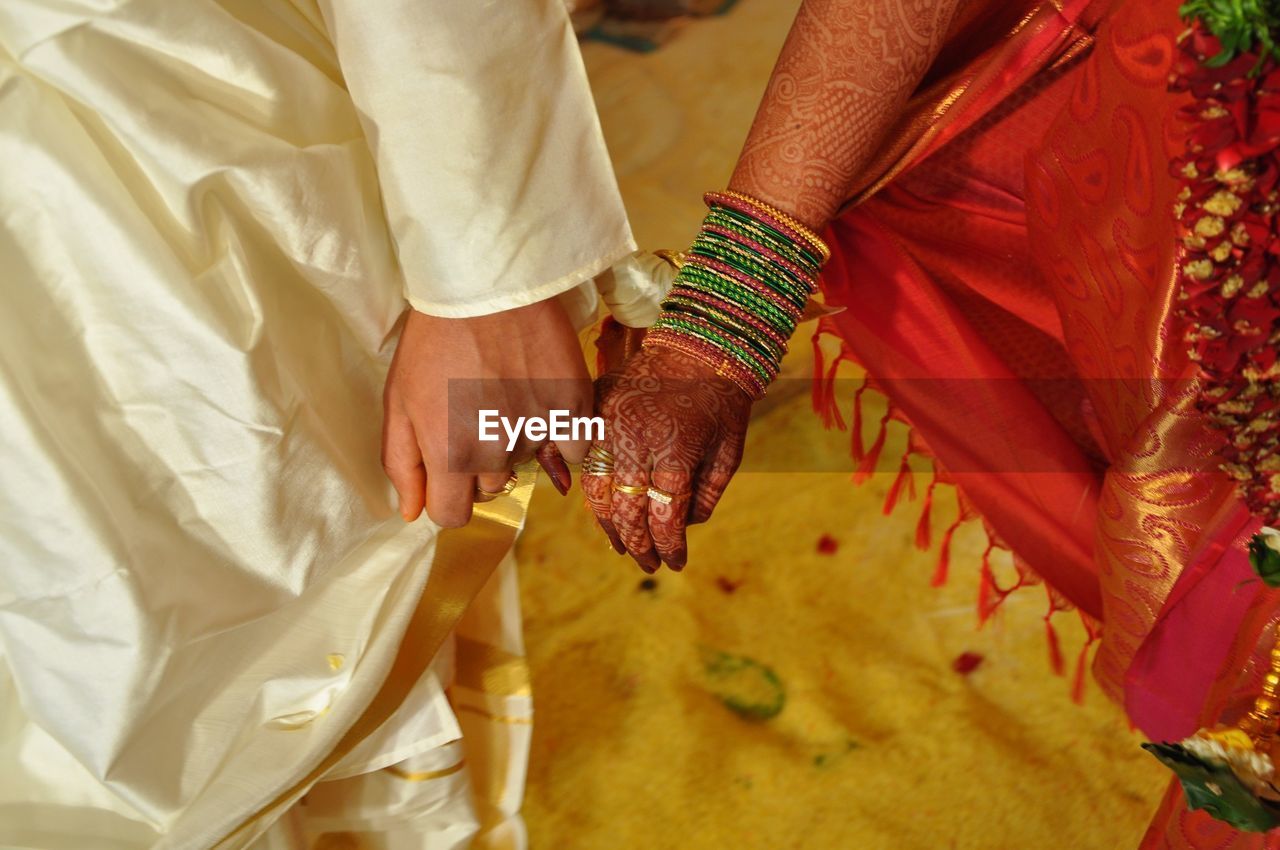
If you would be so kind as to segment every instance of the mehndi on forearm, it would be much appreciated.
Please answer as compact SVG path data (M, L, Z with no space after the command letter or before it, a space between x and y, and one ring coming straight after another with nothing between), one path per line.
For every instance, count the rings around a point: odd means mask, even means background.
M859 174L935 58L962 0L804 0L776 65L730 183L731 188L784 210L815 230L821 230L849 196Z
M645 340L645 349L664 348L682 352L735 384L753 400L762 397L775 377L829 252L818 233L846 199L859 173L936 56L960 0L804 0L767 90L729 189L705 195L710 211Z

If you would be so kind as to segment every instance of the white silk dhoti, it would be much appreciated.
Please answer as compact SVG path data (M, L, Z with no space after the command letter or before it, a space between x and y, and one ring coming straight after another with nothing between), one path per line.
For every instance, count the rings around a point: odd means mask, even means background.
M445 641L440 620L469 590L433 590L442 559L486 576L508 551L523 513L518 503L489 523L441 534L426 520L401 522L378 463L381 385L405 302L407 253L398 249L366 128L379 125L352 101L320 7L305 0L3 0L0 20L0 530L0 846L79 850L269 846L457 848L481 831L494 846L520 846L519 803L530 715L512 563L498 572L454 636ZM592 294L568 292L564 280L588 278L633 248L619 209L595 203L582 229L562 213L554 239L519 233L525 256L585 315L595 309ZM604 155L569 150L564 180L583 180L586 198L617 197L611 174L582 167ZM554 294L536 280L512 294L476 279L484 299L454 298L459 310ZM476 196L441 198L433 216L481 219ZM555 28L539 50L572 71L567 36ZM421 18L389 22L428 52ZM595 115L570 141L591 146ZM429 194L401 185L402 208ZM561 85L520 68L530 86ZM422 657L422 633L442 649ZM411 208L395 216L421 232ZM463 80L483 99L484 77ZM617 238L600 245L600 220Z

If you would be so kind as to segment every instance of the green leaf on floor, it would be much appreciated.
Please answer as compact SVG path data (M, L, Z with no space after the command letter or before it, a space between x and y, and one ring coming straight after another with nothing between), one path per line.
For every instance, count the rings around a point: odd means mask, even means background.
M727 708L745 719L753 721L765 721L777 716L785 705L786 696L783 682L772 669L748 657L709 649L703 651L703 662L708 681L708 688Z
M835 750L828 752L818 754L813 757L813 765L821 769L830 768L846 755L860 747L859 742L851 738L845 741L842 746L838 746Z

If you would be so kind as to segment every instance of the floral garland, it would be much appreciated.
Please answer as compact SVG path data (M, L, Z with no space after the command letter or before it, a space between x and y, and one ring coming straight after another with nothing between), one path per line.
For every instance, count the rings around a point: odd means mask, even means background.
M1191 94L1180 115L1190 128L1184 153L1171 163L1172 174L1182 183L1175 207L1179 245L1179 315L1185 322L1189 356L1197 363L1200 388L1196 406L1225 437L1219 456L1250 510L1273 526L1280 518L1280 242L1276 232L1280 207L1280 52L1274 35L1280 31L1280 0L1190 0L1179 11L1191 28L1183 35L1170 79L1170 90ZM1267 675L1252 710L1235 724L1203 729L1181 742L1145 743L1144 747L1178 776L1188 805L1247 832L1266 832L1280 827L1280 783L1273 757L1280 735L1280 626ZM1280 532L1266 527L1249 545L1250 561L1269 586L1280 586Z
M1172 91L1189 92L1193 100L1180 111L1191 128L1183 155L1172 161L1172 171L1182 184L1175 209L1181 246L1179 315L1186 321L1186 340L1201 377L1198 407L1226 438L1221 453L1222 467L1235 481L1249 509L1274 526L1280 518L1280 330L1280 241L1276 233L1280 196L1280 64L1272 33L1280 22L1280 2L1255 0L1196 0L1181 7L1192 28L1182 37L1170 84Z

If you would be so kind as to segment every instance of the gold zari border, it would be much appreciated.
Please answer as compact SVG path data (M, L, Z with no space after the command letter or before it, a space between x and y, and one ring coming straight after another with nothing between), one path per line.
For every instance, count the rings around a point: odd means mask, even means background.
M536 466L529 464L517 470L517 486L509 496L474 505L472 521L465 527L439 531L430 575L402 639L398 653L383 684L363 714L355 722L330 753L288 789L277 796L216 843L214 848L236 848L254 824L294 803L349 752L384 723L405 700L496 567L511 548L523 523L537 475Z

